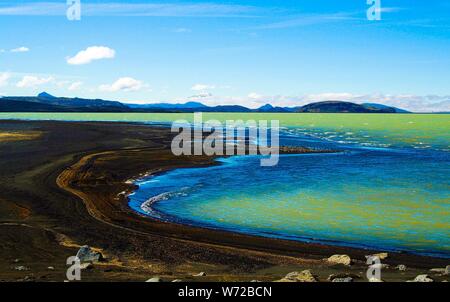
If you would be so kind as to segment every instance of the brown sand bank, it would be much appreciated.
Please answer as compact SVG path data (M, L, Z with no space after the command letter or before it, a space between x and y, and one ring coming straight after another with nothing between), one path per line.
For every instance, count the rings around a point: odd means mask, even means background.
M135 189L127 180L149 173L158 173L172 168L208 165L213 164L213 158L200 156L184 157L174 157L169 148L172 135L167 129L136 124L114 123L101 123L0 121L0 132L36 131L43 134L31 140L0 141L0 268L0 280L49 280L61 281L65 279L66 258L75 254L79 246L87 244L102 250L108 261L83 272L83 280L122 281L143 281L154 276L161 276L166 279L201 280L275 280L294 270L310 269L323 281L331 273L350 272L364 276L365 258L371 251L256 237L161 222L140 216L128 208L125 195ZM394 269L386 270L383 276L386 280L407 280L434 267L444 267L448 260L403 254L392 254L384 261L393 267L398 264L406 264L410 269L401 273ZM357 262L350 267L331 266L321 259L334 254L348 254ZM191 276L201 271L207 272L207 277L195 277ZM18 270L17 266L23 266L24 270Z

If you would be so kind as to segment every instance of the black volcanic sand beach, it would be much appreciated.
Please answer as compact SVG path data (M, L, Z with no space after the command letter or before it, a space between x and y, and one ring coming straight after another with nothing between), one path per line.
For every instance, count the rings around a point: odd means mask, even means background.
M75 255L80 246L88 245L102 252L107 260L82 271L82 281L144 281L156 276L168 281L179 279L187 281L247 281L254 280L271 281L280 279L290 272L309 269L323 282L330 274L347 273L362 277L356 281L365 281L365 256L376 251L311 244L243 235L221 231L190 227L157 221L139 215L128 208L126 195L134 190L134 185L129 181L149 173L160 173L172 168L210 165L215 163L212 157L176 157L170 152L171 132L167 129L138 124L82 122L20 121L0 121L0 281L61 281L65 279L67 257ZM389 252L389 257L382 261L391 267L383 270L382 278L387 281L403 281L412 279L419 274L429 273L437 282L448 278L427 272L431 268L443 268L449 260ZM332 265L323 260L334 254L348 254L355 261L352 266ZM402 263L409 268L402 273L394 268ZM200 272L206 272L206 276L194 276Z

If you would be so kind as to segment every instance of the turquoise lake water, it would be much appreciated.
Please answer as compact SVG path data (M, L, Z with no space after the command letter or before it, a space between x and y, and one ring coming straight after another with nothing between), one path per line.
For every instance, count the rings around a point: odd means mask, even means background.
M294 240L397 251L439 256L450 258L450 115L429 115L305 114L231 114L204 114L208 118L223 120L230 119L278 119L282 128L281 145L337 149L344 152L329 154L282 155L278 165L273 167L260 167L260 157L249 156L220 159L222 165L202 168L177 169L164 174L138 181L139 189L130 197L129 206L142 214L169 221L236 232ZM178 119L192 120L191 114L66 114L6 113L0 115L0 119L26 119L41 120L46 119L99 121L168 122Z
M281 145L304 146L342 150L343 152L332 154L281 155L279 163L276 167L260 167L260 156L238 156L219 160L222 164L215 167L179 169L154 177L149 177L138 182L139 188L130 198L130 206L140 213L168 221L263 236L310 242L405 252L444 257L450 257L450 153L441 145L406 144L387 139L376 138L369 135L362 137L354 133L315 129L314 132L295 127L283 130L281 137Z

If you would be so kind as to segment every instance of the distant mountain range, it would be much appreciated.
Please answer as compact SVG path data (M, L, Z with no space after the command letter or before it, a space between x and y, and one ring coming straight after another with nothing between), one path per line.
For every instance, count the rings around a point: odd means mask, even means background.
M62 97L56 97L43 91L36 97L18 96L4 97L0 98L0 112L159 112L164 113L197 112L250 112L273 113L293 113L297 112L306 113L409 113L405 110L376 103L357 104L343 101L330 101L318 102L296 107L277 107L267 104L256 109L250 109L246 107L237 105L207 106L199 102L189 102L182 104L159 103L153 104L125 104L121 102L97 99L70 98Z

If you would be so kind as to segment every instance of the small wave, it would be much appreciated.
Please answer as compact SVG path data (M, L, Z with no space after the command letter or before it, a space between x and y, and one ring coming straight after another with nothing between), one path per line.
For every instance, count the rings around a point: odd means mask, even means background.
M149 215L154 217L161 218L161 216L153 209L153 205L158 202L171 199L172 198L178 196L186 197L188 194L187 192L192 188L188 187L184 187L179 190L181 191L173 192L165 192L152 197L147 200L140 205L141 210L148 214Z
M161 218L160 215L155 212L152 207L153 204L159 201L166 200L170 198L170 196L171 192L166 192L152 197L148 199L148 200L141 204L140 208L146 213L151 216Z

